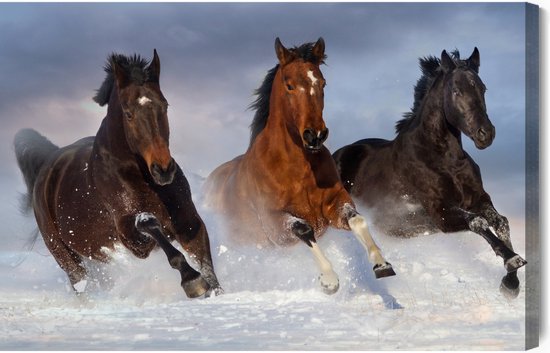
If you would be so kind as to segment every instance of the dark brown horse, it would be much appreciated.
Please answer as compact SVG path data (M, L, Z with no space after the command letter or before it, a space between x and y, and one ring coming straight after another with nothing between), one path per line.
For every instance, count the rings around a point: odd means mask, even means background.
M415 88L415 100L413 108L397 125L397 135L394 140L366 139L344 147L333 154L343 183L352 196L371 209L374 224L388 234L405 237L442 231L446 233L470 230L482 236L490 245L497 255L503 258L507 274L502 280L501 289L505 295L515 297L519 292L517 269L527 263L513 251L508 221L496 211L482 183L480 168L462 148L461 133L471 138L479 150L488 147L495 137L495 129L487 115L484 96L486 87L478 75L480 63L479 52L476 47L471 56L465 60L460 59L457 51L452 59L444 50L440 58L430 57L419 60L423 73Z
M17 159L28 188L28 207L33 209L39 229L48 248L60 266L67 274L74 289L78 292L85 290L88 279L82 258L109 261L103 248L112 249L116 243L121 243L139 258L146 258L158 244L167 255L170 265L181 273L181 284L188 297L196 297L222 291L213 270L207 231L192 202L189 185L182 171L171 156L169 148L168 104L159 87L160 62L156 50L150 64L138 56L128 57L112 54L106 67L107 77L93 99L102 106L108 103L108 111L95 137L84 138L67 147L59 148L32 129L18 131L14 142ZM183 255L170 242L175 239L198 262L201 274L190 266Z
M252 126L251 143L246 153L222 165L212 172L206 181L207 200L211 206L225 214L230 222L233 233L242 243L287 246L303 241L310 248L321 270L320 282L326 293L335 293L339 287L339 281L330 264L315 241L331 226L341 229L351 229L367 250L371 262L375 264L374 269L377 278L396 274L386 261L369 233L366 221L356 210L353 202L341 183L329 151L323 144L329 134L323 119L324 92L325 81L319 67L325 60L325 45L323 39L291 49L285 48L277 37L275 47L279 63L268 74L258 92L258 97L253 106L256 112Z

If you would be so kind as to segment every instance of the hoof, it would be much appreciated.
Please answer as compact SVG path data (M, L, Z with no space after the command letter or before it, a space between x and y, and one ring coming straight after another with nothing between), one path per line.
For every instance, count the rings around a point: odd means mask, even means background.
M190 298L196 298L204 295L210 289L210 285L207 282L202 276L198 276L198 277L189 281L184 282L183 281L181 285L186 294Z
M206 292L205 297L206 298L215 297L224 294L224 291L222 287L213 287L215 288L211 288Z
M508 299L516 299L519 294L520 289L519 286L519 281L517 277L518 276L507 275L502 278L502 279L500 287L500 292Z
M383 265L377 264L373 267L373 270L377 279L396 275L391 264L387 262Z
M339 280L336 274L324 276L322 273L319 277L320 284L324 293L328 295L331 295L336 293L339 289Z
M324 293L328 295L332 295L336 293L339 289L339 282L335 283L337 284L326 285L322 283L321 284L322 289Z
M528 263L528 262L518 255L516 255L506 261L504 265L508 273L515 271Z

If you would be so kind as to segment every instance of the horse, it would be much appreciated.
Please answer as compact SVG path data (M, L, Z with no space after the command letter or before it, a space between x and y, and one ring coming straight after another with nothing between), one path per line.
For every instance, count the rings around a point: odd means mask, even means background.
M498 256L502 257L507 274L502 278L500 289L503 294L515 298L519 292L517 270L527 262L513 251L508 220L497 212L488 193L483 188L480 168L463 148L461 134L471 138L478 149L485 149L491 145L495 137L495 128L489 119L485 102L485 85L479 76L480 56L477 46L468 59L462 60L457 49L449 55L444 49L440 58L430 56L420 59L422 74L414 89L414 106L396 125L396 137L391 141L375 138L364 139L343 147L333 154L341 180L353 198L371 210L374 224L387 234L400 237L407 237L438 232L449 233L463 231L471 231L483 237Z
M60 148L32 129L22 129L14 138L15 154L27 187L26 210L33 210L39 230L49 251L67 275L74 291L79 295L85 292L90 278L83 259L91 259L105 263L109 261L108 250L114 250L116 244L121 244L137 257L144 259L158 246L166 253L169 264L181 273L181 286L188 297L193 298L223 293L213 267L207 230L192 201L189 184L180 167L171 156L169 146L168 104L159 86L160 61L156 49L151 63L138 55L126 56L115 53L111 54L105 67L106 77L93 100L101 106L108 105L107 114L95 136L83 138L70 145ZM198 264L199 272L190 266L183 254L171 244L174 238Z
M352 231L367 251L369 259L374 265L374 272L377 278L395 275L393 268L385 259L369 232L365 218L358 213L350 196L340 181L330 153L324 144L328 136L328 130L323 119L324 93L325 80L319 68L325 59L325 42L321 37L315 42L288 49L276 37L275 48L278 64L268 72L260 88L256 90L257 98L250 107L256 110L251 127L250 145L245 153L215 169L207 178L205 185L205 202L215 211L221 212L228 219L233 238L241 243L252 244L262 247L286 247L301 242L309 247L321 272L319 279L323 292L333 295L339 288L339 280L330 263L318 245L317 240L329 226Z

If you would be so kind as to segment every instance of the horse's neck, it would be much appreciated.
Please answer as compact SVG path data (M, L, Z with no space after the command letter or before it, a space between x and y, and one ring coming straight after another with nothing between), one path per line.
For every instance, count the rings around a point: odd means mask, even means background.
M95 153L106 153L119 159L120 160L133 159L133 155L131 152L126 140L122 119L122 109L118 100L114 94L109 103L107 114L102 123L96 135L94 146Z
M298 131L290 121L292 120L292 116L288 106L281 95L273 95L272 94L268 120L265 129L265 138L269 139L273 139L269 149L271 152L280 153L298 153L303 154L303 150L301 146L301 138Z
M432 151L437 151L449 155L449 151L456 151L460 155L463 151L460 131L450 125L447 121L444 110L443 103L443 97L442 90L437 86L442 84L440 80L434 83L424 98L423 102L420 107L418 114L420 120L416 127L411 131L416 141L420 141L433 147Z

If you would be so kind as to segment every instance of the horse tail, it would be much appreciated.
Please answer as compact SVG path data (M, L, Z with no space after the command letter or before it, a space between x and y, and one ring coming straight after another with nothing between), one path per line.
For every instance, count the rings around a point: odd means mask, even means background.
M43 165L59 147L55 145L39 133L32 129L22 129L14 136L14 145L17 162L22 173L27 187L27 193L23 195L21 207L24 212L29 212L32 207L32 199L34 187L37 177Z

